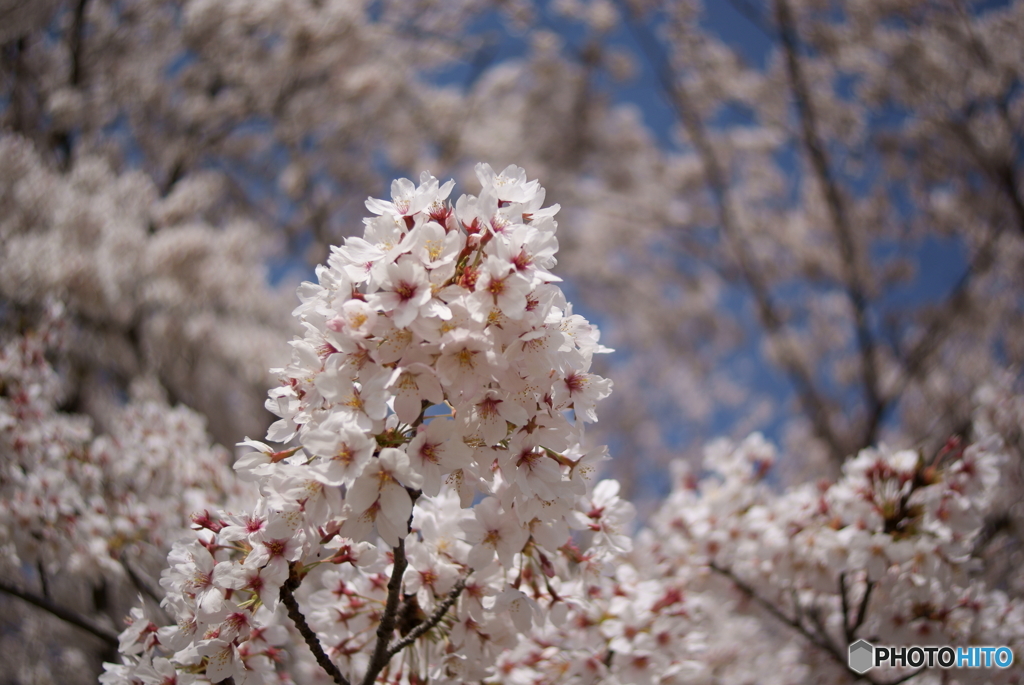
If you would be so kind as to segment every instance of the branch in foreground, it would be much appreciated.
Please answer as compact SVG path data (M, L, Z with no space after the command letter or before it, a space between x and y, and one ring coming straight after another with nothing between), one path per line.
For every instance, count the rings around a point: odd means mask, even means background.
M388 583L388 594L384 612L376 633L377 639L373 654L363 681L363 685L372 685L380 671L386 666L392 655L389 650L388 645L397 622L399 602L402 594L401 589L404 574L408 564L405 553L404 538L400 538L398 544L393 550L394 559L391 577Z
M293 564L288 580L281 586L280 597L288 610L288 614L294 623L319 664L337 685L350 685L349 682L323 650L318 638L306 621L294 596L294 591L300 583Z
M443 619L447 612L457 600L466 585L466 579L462 578L456 584L430 618L418 625L407 635L388 650L387 656L388 660L405 648L410 645L419 637L434 627Z
M23 591L3 581L0 581L0 592L16 597L45 611L101 639L109 646L115 649L119 646L118 634L96 623L74 611L58 605L46 598L38 596L32 593Z

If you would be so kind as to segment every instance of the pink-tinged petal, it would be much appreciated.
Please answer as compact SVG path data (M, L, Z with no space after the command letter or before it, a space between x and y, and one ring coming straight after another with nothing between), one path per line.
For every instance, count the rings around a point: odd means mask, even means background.
M385 516L378 516L376 521L377 525L377 530L380 536L386 543L392 547L396 547L401 539L408 533L407 523L397 524L393 522Z
M363 475L358 478L348 490L345 499L346 504L350 506L355 515L366 511L377 501L379 494L375 465L371 464L367 468Z
M419 416L421 409L421 398L418 393L419 392L399 390L394 399L394 409L400 421L411 425Z
M383 485L380 494L380 498L382 514L397 525L407 524L412 511L412 501L406 489L395 482L390 482Z
M471 568L478 570L484 569L493 563L495 551L493 547L485 545L476 545L470 551L468 562Z
M212 683L220 682L235 675L240 670L236 658L234 645L220 640L214 640L199 648L199 652L208 658L206 669L206 674Z

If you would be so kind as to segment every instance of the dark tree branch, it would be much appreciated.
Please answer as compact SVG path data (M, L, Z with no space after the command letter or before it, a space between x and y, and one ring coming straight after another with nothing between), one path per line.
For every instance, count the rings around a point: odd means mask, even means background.
M977 557L981 555L992 540L1002 532L1013 532L1015 526L1011 517L1008 511L1000 511L989 515L985 518L984 523L974 542L972 549L972 556Z
M351 685L345 677L324 651L315 633L307 623L294 595L294 591L301 583L293 563L288 580L282 585L280 593L281 601L285 604L289 615L307 644L321 668L330 676L337 685Z
M167 622L171 622L169 618L161 605L162 598L160 593L154 587L151 582L139 575L129 562L126 550L120 554L119 560L132 582L139 591L151 600Z
M441 604L437 608L433 615L415 627L402 639L393 645L388 651L387 656L388 660L410 645L419 637L437 625L443 619L447 612L457 600L466 585L466 579L462 578L456 584Z
M997 233L990 231L975 255L939 310L941 314L933 319L915 345L905 353L895 349L903 368L899 384L889 394L889 402L894 402L905 390L908 385L925 371L927 362L953 329L953 324L959 320L955 313L966 309L970 304L970 287L978 276L988 271L995 262L994 250Z
M807 152L814 172L824 192L826 203L839 246L846 294L853 308L857 343L861 359L861 378L867 414L863 430L855 450L871 445L876 441L879 425L886 408L880 392L876 353L876 344L868 319L869 302L859 267L859 258L852 225L846 203L831 165L819 131L817 115L798 54L798 37L788 0L775 0L775 13L786 62L787 74L800 122L802 143Z
M25 63L25 54L28 49L28 38L20 35L17 39L4 46L2 52L4 70L11 74L11 85L7 94L9 104L8 112L2 112L12 130L21 134L28 138L34 138L34 131L29 128L35 114L30 109L27 83L32 80Z
M89 0L78 0L75 8L68 42L69 56L71 66L68 84L73 89L81 85L83 78L83 51L86 7ZM52 141L60 153L60 166L65 172L70 168L73 150L73 144L71 132L67 130L58 130L53 133Z
M709 568L730 581L736 588L779 621L795 630L813 645L824 651L831 659L852 677L876 685L899 685L924 671L923 667L907 674L894 681L889 682L879 681L865 674L859 674L849 668L847 657L835 646L824 631L820 616L815 612L809 612L811 619L816 625L820 634L812 632L800 622L789 617L772 603L762 597L750 586L740 579L728 569L711 562ZM862 609L866 604L866 600L862 604Z
M71 32L70 48L71 56L71 72L69 85L76 87L80 85L83 79L82 54L84 41L85 11L89 0L78 0L75 11Z
M999 186L1007 196L1015 215L1017 228L1024 236L1024 200L1019 191L1020 184L1015 167L1009 161L990 170L990 171Z
M839 588L839 594L841 602L842 619L843 625L844 639L849 643L853 643L854 631L851 625L849 611L846 582L845 581L845 572L840 572L838 580Z
M836 656L841 663L843 660L841 650L833 642L824 623L821 610L819 606L812 604L805 612L811 624L821 638L821 642L830 650L834 650Z
M712 562L708 567L713 571L726 578L739 590L775 618L798 632L812 644L824 651L840 665L848 669L846 661L831 642L824 636L813 633L805 627L803 623L789 617L773 604L762 597L750 586L741 580L729 570Z
M742 279L753 295L761 325L784 346L781 363L794 386L804 409L808 414L816 435L825 443L835 463L842 463L848 451L836 434L829 417L826 398L818 391L810 372L803 364L799 355L782 334L785 323L770 293L770 288L754 256L746 245L733 204L730 188L720 162L708 136L704 125L687 91L677 78L667 56L659 49L656 37L637 20L624 0L618 0L618 4L638 42L657 74L662 90L679 117L700 159L704 174L716 206L720 228L735 259Z
M1004 68L1001 75L1007 81L1001 96L995 99L995 108L1006 126L1013 136L1013 144L1002 163L992 164L992 160L983 155L965 127L964 132L969 139L972 153L1000 189L1006 194L1015 214L1018 229L1024 234L1024 197L1021 196L1019 178L1014 163L1020 151L1020 129L1014 122L1009 109L1009 103L1013 89L1020 86L1019 77ZM999 68L991 52L974 30L968 9L959 0L954 4L961 19L971 47L986 70L992 71Z
M58 618L87 632L101 639L109 647L115 649L119 646L118 635L113 631L98 624L70 609L61 606L44 597L39 596L32 593L23 591L0 579L0 592L16 597L45 611Z
M855 634L856 630L864 623L872 592L875 586L875 582L870 580L866 580L865 592L860 602L854 624L851 631L851 634Z
M40 589L42 593L42 597L48 600L52 600L49 588L48 578L42 561L41 560L37 562L37 571L40 581Z
M388 594L383 615L376 631L376 643L362 685L372 685L380 672L387 664L393 656L388 647L397 622L399 602L402 595L401 589L403 577L408 564L405 553L404 538L400 538L398 545L393 550L394 559L392 573L388 583Z
M410 644L418 637L438 624L461 593L465 585L465 579L460 579L432 616L412 630L407 636L389 648L389 644L398 622L404 574L408 566L404 542L402 537L393 551L393 568L387 585L388 594L383 612L376 633L376 642L362 684L371 685L393 656ZM294 591L301 582L296 564L291 564L289 580L281 587L281 599L287 607L289 616L295 624L319 664L337 685L350 685L350 683L325 653L319 640L306 621L294 596ZM419 491L407 489L414 503L420 495ZM412 518L410 513L410 527Z
M1024 200L1019 191L1019 179L1017 175L1017 171L1010 160L994 160L977 141L965 121L954 121L949 124L951 131L959 138L982 171L1006 197L1013 211L1016 227L1024 235Z

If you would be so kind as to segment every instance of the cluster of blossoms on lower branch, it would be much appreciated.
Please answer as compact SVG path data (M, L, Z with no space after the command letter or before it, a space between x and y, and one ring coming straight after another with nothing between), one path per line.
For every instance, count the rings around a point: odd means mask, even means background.
M165 680L255 682L280 677L285 610L334 680L413 682L478 679L489 675L499 654L536 626L564 621L580 587L570 576L598 575L604 559L630 545L622 530L633 514L608 483L592 491L590 479L607 449L587 445L584 424L596 420L595 404L610 392L611 382L589 372L592 355L603 351L596 328L571 310L549 269L555 265L557 206L543 208L544 191L515 166L497 174L483 164L477 168L482 193L449 202L452 186L424 173L418 186L403 178L392 185L392 201L370 200L363 238L349 238L317 271L318 283L303 284L296 314L305 330L266 405L280 417L267 434L280 448L248 439L249 452L234 464L240 477L257 483L262 497L254 509L241 513L203 512L194 516L198 538L175 545L161 583L167 592L164 607L178 625L161 629L139 611L121 640L126 664L108 667L106 682Z
M121 586L131 583L132 568L142 569L183 530L193 509L242 495L225 464L228 454L223 448L211 447L202 417L185 407L172 408L158 398L148 397L144 385L126 406L114 408L106 416L106 434L99 434L94 421L84 415L59 410L69 390L52 361L71 343L63 306L49 304L36 327L0 344L0 501L0 578L21 583L26 577L25 569L37 569L35 581L45 585L47 576L59 583L75 578Z
M979 396L972 440L953 438L935 454L881 447L863 450L846 463L839 481L807 484L780 491L765 481L776 458L774 447L756 433L739 444L720 439L706 447L703 473L699 478L680 461L673 490L638 537L632 551L618 556L614 573L593 577L582 593L589 601L574 607L565 623L539 630L501 658L500 666L514 683L795 683L864 681L881 685L907 681L914 683L1022 683L1024 672L1016 666L1024 656L1024 604L987 583L975 550L986 541L987 519L1005 497L1019 498L1019 458L997 430L999 421L1020 426L1023 402L988 389ZM883 645L1007 645L1014 653L1013 669L878 669L863 675L848 669L847 646L862 638Z

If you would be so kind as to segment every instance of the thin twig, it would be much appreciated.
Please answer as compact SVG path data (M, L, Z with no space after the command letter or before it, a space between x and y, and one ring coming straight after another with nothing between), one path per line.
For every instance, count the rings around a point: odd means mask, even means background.
M859 605L853 629L854 632L862 625L866 617L866 612L869 605L871 595L876 583L870 580L866 580L865 592Z
M42 593L42 597L48 600L52 599L49 588L48 578L43 564L40 559L37 563L37 571L40 581L40 589Z
M845 667L846 663L837 653L833 645L822 640L821 636L813 634L801 623L784 614L779 608L762 597L750 586L733 574L731 570L721 567L713 562L708 565L710 569L730 580L734 586L746 595L778 620L796 630L814 645L824 650Z
M834 654L842 661L842 655L838 647L836 647L829 635L821 614L821 607L813 604L807 612L809 619L816 630L822 641L830 651L834 650Z
M294 591L301 582L293 565L289 578L281 587L280 596L288 611L288 615L294 623L322 669L330 676L337 685L351 685L345 677L324 651L315 633L307 623L294 595Z
M790 598L793 605L794 621L798 624L802 624L803 616L803 610L795 587L790 587Z
M848 660L835 646L828 638L826 633L819 635L812 632L805 626L784 614L779 608L759 595L752 587L740 579L728 569L711 562L708 566L711 570L728 579L735 587L778 620L794 629L812 644L821 649L834 661L853 677L859 680L864 680L874 685L898 685L920 674L925 668L919 669L903 676L892 682L879 681L865 674L860 674L849 668ZM817 611L808 613L820 631L825 631ZM866 604L866 599L861 603L862 609ZM870 594L870 586L867 594Z
M443 619L447 612L457 600L466 585L466 578L461 578L438 607L432 616L412 629L405 637L393 645L388 651L387 660L398 654L401 650L410 645L419 637L434 627Z
M16 597L45 611L60 619L92 634L102 640L110 647L116 649L119 644L118 635L113 631L95 623L89 619L68 608L60 606L48 599L20 589L0 580L0 592Z
M853 635L849 615L849 610L846 585L845 580L845 572L841 572L838 579L840 596L844 637L848 643L853 643Z

